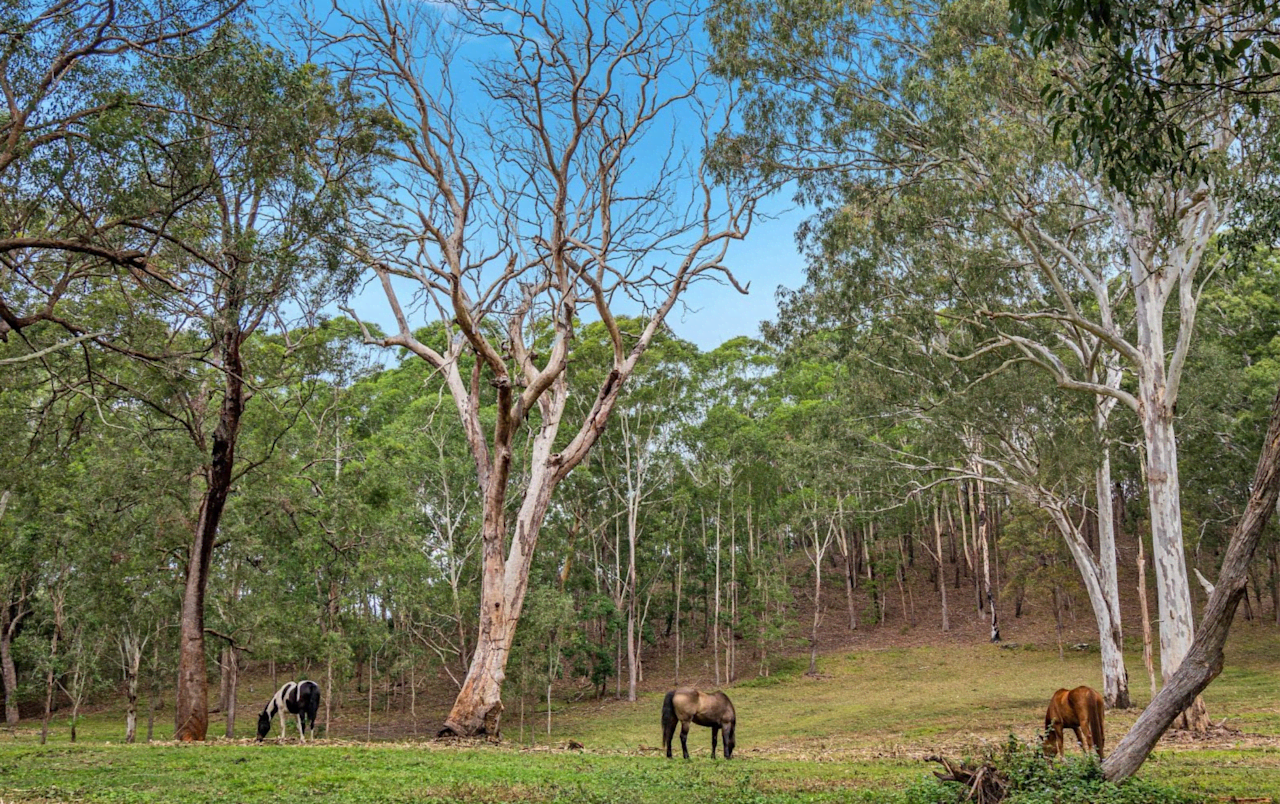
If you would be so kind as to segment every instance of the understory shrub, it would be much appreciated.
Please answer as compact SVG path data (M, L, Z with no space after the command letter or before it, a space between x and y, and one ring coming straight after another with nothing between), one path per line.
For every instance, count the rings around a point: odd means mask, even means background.
M1001 747L986 749L975 758L966 758L960 766L976 775L986 767L985 783L977 791L969 784L940 780L932 775L914 784L907 793L908 804L960 804L967 802L1014 804L1191 804L1204 799L1146 779L1134 777L1117 784L1105 781L1100 763L1096 756L1075 754L1064 759L1050 760L1043 755L1039 745L1030 744L1011 735Z

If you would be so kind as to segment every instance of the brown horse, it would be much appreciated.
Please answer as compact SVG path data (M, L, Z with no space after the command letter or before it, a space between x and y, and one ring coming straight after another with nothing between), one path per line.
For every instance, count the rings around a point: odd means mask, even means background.
M1086 686L1080 686L1072 690L1058 689L1052 697L1046 713L1043 749L1046 756L1051 757L1064 754L1064 727L1074 731L1085 752L1096 750L1100 759L1103 754L1104 739L1103 724L1103 700L1095 690Z
M718 733L724 731L724 759L731 759L735 744L736 714L732 703L723 692L704 693L692 688L682 687L667 693L662 707L663 744L668 758L672 758L672 739L678 721L681 726L680 736L684 758L688 759L687 737L690 721L698 725L710 727L712 731L712 758L715 758Z

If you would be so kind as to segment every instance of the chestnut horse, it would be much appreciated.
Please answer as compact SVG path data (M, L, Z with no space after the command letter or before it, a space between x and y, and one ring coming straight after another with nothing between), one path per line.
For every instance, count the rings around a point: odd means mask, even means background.
M684 758L688 759L687 737L690 721L698 725L710 727L712 731L712 758L715 758L718 734L722 729L724 733L724 759L731 759L735 744L736 714L733 705L723 692L704 693L692 688L682 687L668 692L664 699L662 711L663 743L668 758L672 758L672 741L677 722L682 726L680 736Z
M1086 686L1080 686L1072 690L1058 689L1052 697L1046 713L1043 749L1046 756L1062 755L1064 751L1064 727L1074 731L1085 752L1096 750L1100 759L1103 754L1104 739L1103 724L1103 699L1095 690Z

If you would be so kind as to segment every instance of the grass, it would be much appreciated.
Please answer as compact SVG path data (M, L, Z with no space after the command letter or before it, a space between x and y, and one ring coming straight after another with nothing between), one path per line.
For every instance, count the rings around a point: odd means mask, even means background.
M38 724L0 732L0 802L244 802L297 794L319 802L502 801L768 802L905 801L906 790L935 767L922 760L933 752L959 758L1013 735L1029 740L1039 728L1048 696L1056 687L1097 682L1097 655L1070 652L1060 661L1056 651L975 644L823 655L817 678L804 675L805 662L785 662L771 678L747 680L729 688L739 714L738 747L733 762L709 761L709 730L694 727L689 738L692 761L667 761L658 753L660 692L648 692L635 704L617 701L556 703L552 734L538 733L536 747L521 747L509 712L506 744L446 746L433 743L321 741L307 746L250 743L251 717L244 721L240 740L214 740L202 745L120 745L120 712L99 712L79 723L79 743L68 744L66 723L56 724L48 746L37 746ZM1265 628L1241 628L1229 648L1226 671L1205 693L1211 716L1242 733L1222 732L1205 742L1162 742L1140 775L1210 799L1280 797L1280 634ZM1137 715L1134 710L1107 713L1108 746L1114 746ZM1145 676L1130 679L1137 706L1147 703ZM553 749L572 739L587 746L582 752ZM1141 673L1141 658L1128 656L1130 669ZM545 709L528 720L543 726Z
M786 760L753 760L746 762L668 762L655 757L520 750L507 747L464 748L399 744L286 746L227 743L198 746L55 746L0 749L0 797L5 801L166 802L193 804L254 801L281 796L304 796L309 802L426 802L443 801L620 802L774 802L875 800L883 785L904 785L920 773L916 763L848 763L820 765Z

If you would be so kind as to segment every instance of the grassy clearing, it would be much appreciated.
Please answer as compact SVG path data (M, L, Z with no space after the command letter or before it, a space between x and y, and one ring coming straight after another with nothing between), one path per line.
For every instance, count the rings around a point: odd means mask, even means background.
M49 746L37 746L38 724L0 733L0 801L171 802L242 802L298 794L320 802L401 801L756 802L905 801L906 790L934 768L922 760L934 752L960 758L1013 734L1027 740L1038 730L1049 694L1058 687L1097 682L1097 654L1026 648L1012 650L979 644L831 654L822 658L818 678L803 676L803 664L788 662L773 677L743 681L729 689L739 713L738 750L732 763L709 761L710 730L696 727L690 732L691 763L660 757L659 692L646 693L636 705L618 701L555 703L552 734L545 734L545 710L528 715L525 738L538 726L534 747L519 745L517 726L508 713L504 745L443 746L434 744L326 742L305 746L218 739L204 745L118 745L123 722L118 712L99 712L79 723L79 743L68 745L66 723L56 723ZM1270 629L1242 628L1229 649L1227 669L1206 695L1212 717L1231 728L1200 741L1166 740L1140 774L1207 798L1280 797L1280 636ZM1135 711L1107 713L1108 745L1114 746L1137 715ZM1145 677L1135 676L1131 684L1139 707L1147 701ZM554 750L570 739L586 745L585 752ZM1133 654L1129 668L1141 672L1140 655ZM247 738L254 724L248 718L239 732Z
M95 746L0 749L0 797L5 801L168 802L187 804L253 801L298 794L313 802L527 801L532 802L718 802L881 801L883 789L904 787L920 773L917 763L830 763L819 766L797 761L759 759L742 762L668 762L657 758L501 748L459 748L402 744L285 746L226 743L209 745Z

